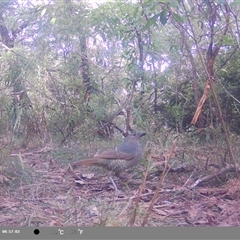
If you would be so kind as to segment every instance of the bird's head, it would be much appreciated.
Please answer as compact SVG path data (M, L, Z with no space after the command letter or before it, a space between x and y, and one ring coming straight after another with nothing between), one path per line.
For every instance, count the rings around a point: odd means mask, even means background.
M126 139L131 140L137 140L146 135L146 133L142 132L133 132L127 136Z

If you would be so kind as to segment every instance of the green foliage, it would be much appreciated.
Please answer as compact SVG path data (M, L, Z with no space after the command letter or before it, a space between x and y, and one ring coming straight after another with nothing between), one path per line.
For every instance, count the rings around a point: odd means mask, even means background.
M221 99L221 104L223 108L224 118L227 120L230 130L238 134L240 133L240 123L239 119L240 115L240 98L239 100L240 92L240 72L238 67L240 63L240 59L236 56L233 57L233 58L229 60L231 64L229 64L218 72L218 76L220 79L221 87L220 85L221 92L220 90L219 95Z
M57 143L77 132L81 136L94 135L98 129L98 124L102 122L114 122L124 130L124 115L118 116L118 112L130 106L132 110L132 125L142 128L149 128L150 132L156 122L182 131L187 128L196 109L196 91L201 97L206 79L206 75L202 60L206 61L205 54L209 46L209 17L212 9L207 2L202 0L199 6L193 1L144 1L140 2L124 1L116 1L104 2L96 7L81 1L54 1L50 3L36 4L22 3L13 0L1 5L4 21L10 37L14 39L14 46L11 50L1 45L0 65L1 69L0 78L2 107L1 111L2 135L5 129L28 142L31 138L36 138L43 142L53 138ZM239 32L233 15L231 15L231 30L226 35L222 35L225 14L222 2L218 1L214 33L214 46L223 45L216 59L216 71L223 86L217 84L217 93L220 98L224 114L229 123L229 128L233 131L239 132L239 104L236 100L240 94L238 65L239 61L237 45L238 39L233 32ZM214 105L210 108L207 101L202 111L205 126L219 122ZM86 86L83 78L84 58L88 59L88 78L91 89L89 101L85 100ZM231 2L231 11L237 16L240 8ZM86 48L83 55L83 39L86 39ZM211 101L211 94L207 100Z

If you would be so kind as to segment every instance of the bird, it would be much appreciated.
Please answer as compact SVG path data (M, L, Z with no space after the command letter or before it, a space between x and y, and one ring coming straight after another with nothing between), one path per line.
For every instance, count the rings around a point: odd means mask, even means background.
M96 155L89 159L83 159L76 162L72 164L73 170L79 166L88 165L94 165L102 167L109 171L109 177L116 191L118 190L116 185L112 177L112 173L119 177L120 172L126 169L133 167L138 164L143 156L143 150L141 145L139 141L141 137L145 136L147 134L143 132L132 132L125 138L123 143L119 146L114 149L105 151L101 153L97 153Z

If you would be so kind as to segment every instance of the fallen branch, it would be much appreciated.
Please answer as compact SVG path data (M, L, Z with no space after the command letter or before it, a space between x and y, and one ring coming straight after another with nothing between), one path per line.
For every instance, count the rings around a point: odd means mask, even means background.
M190 190L191 189L197 186L202 183L210 180L223 174L228 172L232 172L236 170L235 166L233 165L227 164L225 168L223 168L212 174L199 179L196 181L195 182L195 183L190 186ZM240 167L238 165L237 169L239 173L240 171Z

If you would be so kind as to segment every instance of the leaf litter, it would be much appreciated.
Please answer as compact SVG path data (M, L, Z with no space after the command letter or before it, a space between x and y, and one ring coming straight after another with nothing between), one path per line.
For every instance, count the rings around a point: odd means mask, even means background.
M135 169L130 169L123 173L122 179L115 177L116 182L121 192L115 192L107 176L107 172L96 167L84 167L73 172L68 164L61 162L55 159L45 157L51 153L51 147L48 151L28 152L22 156L24 168L18 169L9 163L8 172L15 172L12 177L7 180L8 176L1 174L0 189L0 226L127 226L136 202L138 190L146 167L142 164ZM185 167L176 168L172 167L168 173L150 215L147 226L240 226L240 180L235 178L210 180L194 187L188 187L206 170L203 162L192 168L192 163L187 163ZM156 167L149 174L138 205L137 217L134 226L140 226L148 208L157 186L163 163L155 162Z

